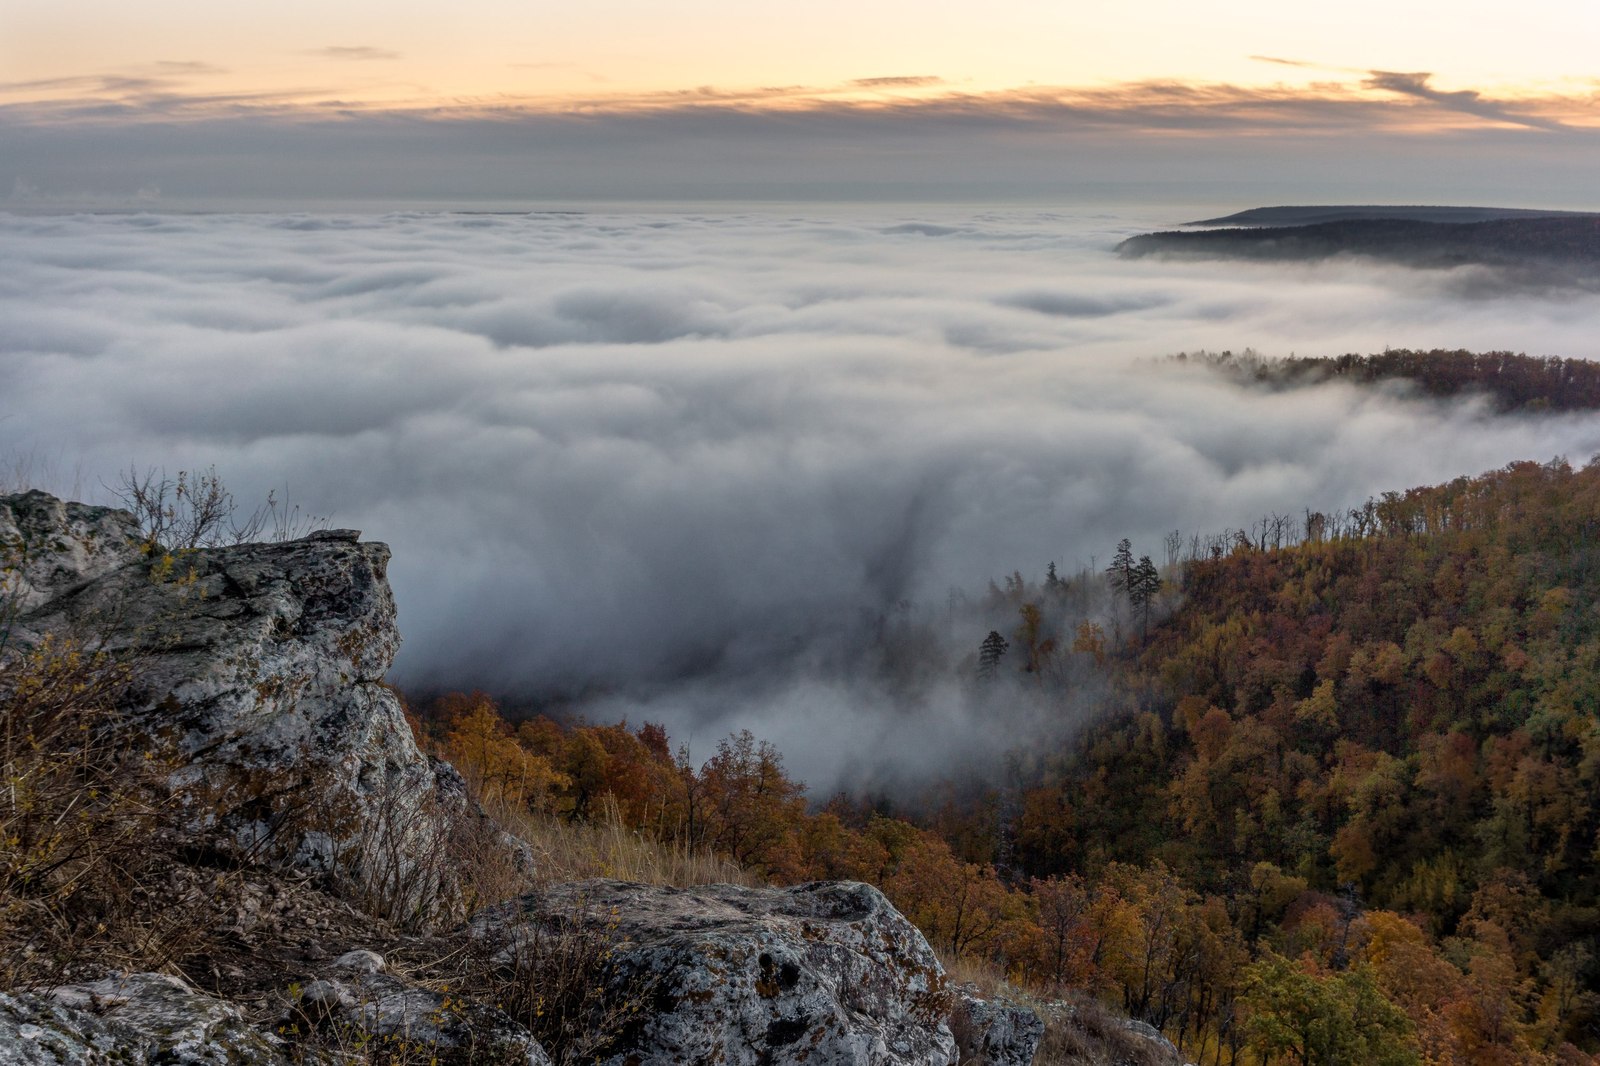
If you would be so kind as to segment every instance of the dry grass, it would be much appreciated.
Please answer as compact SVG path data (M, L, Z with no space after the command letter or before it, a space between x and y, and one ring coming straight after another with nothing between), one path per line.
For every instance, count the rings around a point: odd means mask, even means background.
M12 651L0 660L0 981L9 987L55 980L88 965L158 970L196 949L210 935L204 915L205 884L177 875L176 825L179 801L163 785L165 767L128 739L118 722L118 702L132 676L126 666L70 640L46 639L34 648Z
M533 881L538 886L593 878L608 878L660 886L685 887L728 882L757 888L765 882L733 861L705 849L658 839L624 824L613 801L608 798L598 813L588 821L574 822L560 817L521 810L490 811L508 831L529 844L533 854Z
M1066 999L1047 1005L1041 1013L1046 1018L1046 1029L1034 1061L1035 1066L1170 1066L1183 1060L1174 1058L1154 1043L1125 1028L1123 1019L1091 996L1070 994Z
M643 1021L652 1003L660 977L646 970L619 970L615 964L616 951L622 943L616 914L596 914L580 899L573 913L546 917L480 940L474 945L473 962L462 986L482 1001L494 1003L536 1036L558 1066L600 1061L616 1051L631 1030Z
M1048 999L1010 983L999 968L982 960L940 957L951 985L973 985L981 998L1002 999L1032 1009L1045 1021L1045 1030L1034 1060L1034 1066L1172 1066L1177 1061L1150 1041L1126 1028L1126 1019L1089 994L1065 990L1059 998ZM972 1033L964 1012L956 1011L951 1018L952 1027L963 1047L970 1047L981 1034ZM963 1066L980 1066L981 1058L962 1058Z
M1010 983L1003 972L993 964L982 960L951 956L941 951L939 957L945 971L947 982L954 985L970 985L975 987L979 995L986 998L1001 996L1013 999L1026 998L1031 999L1025 992Z
M425 798L421 820L412 816L413 806L379 798L352 842L338 857L337 881L340 894L366 912L404 929L419 931L460 922L484 908L546 886L599 877L674 888L727 882L755 887L765 882L739 865L708 850L659 839L626 826L609 797L590 820L576 821L503 803L483 803L476 797L459 809L445 810ZM417 831L418 820L446 826L442 833Z

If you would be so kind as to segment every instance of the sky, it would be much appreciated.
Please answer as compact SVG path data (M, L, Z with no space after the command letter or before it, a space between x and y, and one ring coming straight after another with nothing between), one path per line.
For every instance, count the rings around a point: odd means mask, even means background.
M1242 0L1203 5L1171 0L1116 5L1055 0L812 0L808 3L612 0L576 5L470 0L448 5L345 0L236 5L164 0L136 7L100 0L10 0L0 17L0 191L11 207L260 204L355 200L503 202L562 199L1171 199L1175 187L1212 185L1323 198L1491 200L1528 206L1593 207L1600 127L1591 45L1600 38L1600 7L1582 0L1531 0L1520 5L1360 0L1325 6Z

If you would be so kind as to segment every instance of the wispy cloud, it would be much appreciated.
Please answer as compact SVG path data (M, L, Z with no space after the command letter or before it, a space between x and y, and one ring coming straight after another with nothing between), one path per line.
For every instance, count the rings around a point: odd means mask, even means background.
M1266 63L1293 67L1319 69L1320 65L1315 63L1292 59L1255 54L1251 54L1248 58L1254 61Z
M220 75L229 73L228 69L208 62L189 60L160 60L151 65L156 69L164 73L172 75Z
M925 87L943 84L945 80L937 76L925 75L914 75L912 76L894 76L854 79L848 84L860 88L912 88Z
M707 197L880 198L894 193L933 197L1039 196L1089 183L1226 181L1327 186L1333 196L1466 196L1541 206L1591 206L1593 160L1600 128L1589 85L1509 100L1438 90L1422 75L1374 74L1302 84L1247 85L1166 81L973 92L860 78L834 85L701 86L658 92L508 93L442 101L396 82L382 98L357 95L330 73L329 83L236 92L237 80L120 73L0 85L0 127L13 150L0 160L0 189L20 178L43 190L92 197L158 183L170 197L255 196L510 197Z
M1444 91L1433 88L1429 83L1433 76L1430 72L1393 72L1374 70L1365 84L1371 88L1429 101L1449 110L1493 121L1553 131L1570 129L1567 124L1554 118L1529 113L1508 103L1488 99L1475 90Z
M1431 85L1432 74L1360 71L1362 77L1300 85L1257 85L1159 80L1093 86L1034 86L1005 91L961 92L932 74L861 78L831 86L793 85L738 87L707 85L658 91L496 95L450 99L391 97L373 98L316 86L260 92L186 91L175 75L199 71L186 67L162 77L100 74L0 85L0 116L19 123L90 121L254 116L309 120L366 114L435 121L528 121L687 116L708 122L723 114L732 126L768 117L786 120L798 118L879 125L887 120L909 129L923 123L949 123L1163 131L1332 132L1355 128L1383 131L1442 132L1487 122L1563 133L1599 128L1591 94L1544 93L1511 100L1494 99L1476 90L1441 91ZM317 51L317 56L356 61L392 58L396 54L364 46L337 46ZM1314 66L1301 60L1256 57L1295 67ZM901 89L933 90L909 95L883 91ZM517 64L537 70L556 64ZM1438 106L1418 110L1416 100Z
M397 60L401 58L401 53L370 46L329 46L308 52L309 54L329 59L356 61L382 61Z

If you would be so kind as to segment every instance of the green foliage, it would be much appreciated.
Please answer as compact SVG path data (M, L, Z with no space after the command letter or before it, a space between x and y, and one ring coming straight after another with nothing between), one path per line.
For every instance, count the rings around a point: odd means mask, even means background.
M1243 1002L1250 1045L1267 1062L1292 1062L1304 1066L1332 1066L1357 1062L1374 1066L1410 1066L1421 1063L1412 1026L1406 1015L1384 997L1367 969L1358 968L1335 974L1318 974L1270 951L1245 970Z

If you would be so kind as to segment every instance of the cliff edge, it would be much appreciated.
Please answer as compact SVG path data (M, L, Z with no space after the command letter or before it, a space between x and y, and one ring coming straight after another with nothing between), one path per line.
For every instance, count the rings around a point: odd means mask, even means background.
M455 770L419 749L397 696L382 683L399 644L385 546L336 529L288 542L168 551L149 544L131 514L30 493L0 497L0 675L12 732L28 727L30 688L11 683L42 655L116 663L115 711L79 733L117 732L111 751L137 750L174 809L148 839L161 842L159 879L178 885L207 927L193 945L161 956L168 974L109 968L87 973L81 960L0 971L50 975L0 991L0 1061L27 1063L418 1062L667 1064L869 1063L946 1066L983 1054L995 1064L1031 1062L1040 1024L1030 1011L1006 1007L984 1012L950 987L926 939L873 887L847 882L760 889L721 885L686 890L602 880L545 886L456 919L473 898L459 872L497 848L531 888L524 851L475 808ZM15 926L47 881L5 854L0 917L35 955L52 949ZM959 1042L948 1021L957 1006L985 1023Z

